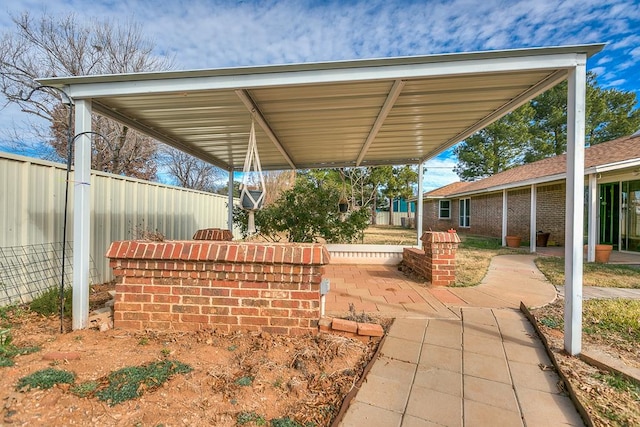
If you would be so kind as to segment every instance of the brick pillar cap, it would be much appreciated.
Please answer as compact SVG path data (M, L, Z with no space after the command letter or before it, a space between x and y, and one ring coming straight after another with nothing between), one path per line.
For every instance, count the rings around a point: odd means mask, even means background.
M456 232L444 232L428 231L423 233L421 240L424 243L460 243L461 239Z

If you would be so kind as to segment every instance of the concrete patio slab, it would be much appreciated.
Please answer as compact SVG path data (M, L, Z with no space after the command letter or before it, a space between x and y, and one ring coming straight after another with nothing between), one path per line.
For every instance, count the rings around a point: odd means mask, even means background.
M396 317L365 384L360 388L340 425L344 427L361 426L478 426L501 425L516 426L583 425L580 416L568 397L561 394L556 384L560 379L554 371L541 369L550 364L543 345L524 316L518 309L521 300L528 306L544 305L556 299L556 289L538 273L530 255L494 257L488 274L482 284L474 288L431 288L403 277L390 266L388 273L378 270L373 274L352 272L342 276L349 287L358 284L358 289L370 289L369 294L357 293L362 308L375 297L386 299L384 303L375 302L378 316ZM401 284L415 291L424 301L411 307L389 296L400 295ZM349 294L340 290L336 295L336 305L342 298L341 293ZM373 276L390 281L386 285L375 280ZM336 268L334 274L341 274Z

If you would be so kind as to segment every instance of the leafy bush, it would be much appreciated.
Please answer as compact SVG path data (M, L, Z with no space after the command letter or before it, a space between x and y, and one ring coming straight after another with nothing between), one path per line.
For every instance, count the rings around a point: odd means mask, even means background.
M307 243L316 242L322 239L329 243L350 243L362 238L364 230L367 226L370 215L369 209L353 209L350 213L342 214L338 213L338 203L340 199L340 190L334 186L327 184L308 175L302 175L297 178L295 185L292 189L283 191L279 198L275 202L255 213L255 221L260 234L270 241L279 241L284 233L288 242L298 242ZM248 233L248 213L237 206L233 212L234 223L240 227L242 234L246 237Z
M29 303L30 310L35 312L44 316L56 315L60 313L60 289L56 287L52 287L41 294ZM72 289L69 287L64 290L64 316L71 316L72 304Z
M40 370L33 373L20 379L16 386L17 391L25 388L29 390L33 388L48 389L52 387L56 384L72 384L75 379L75 375L72 373L67 371L50 368L45 368L47 369Z

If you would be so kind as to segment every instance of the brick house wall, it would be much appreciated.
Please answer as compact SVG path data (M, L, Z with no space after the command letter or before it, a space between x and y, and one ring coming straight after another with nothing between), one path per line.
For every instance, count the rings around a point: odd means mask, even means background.
M566 209L565 199L566 193L566 183L558 184L544 186L537 187L537 208L536 223L537 231L550 232L549 244L564 246Z
M457 214L458 208L457 203L457 199L451 199L451 215L450 219L439 219L439 199L424 199L423 218L423 226L424 230L439 231L446 231L451 228L457 228L458 224L458 218Z
M520 236L523 242L528 242L530 234L530 217L531 197L530 188L507 191L507 231L506 235L511 235ZM498 217L498 220L501 224L501 217Z
M459 198L451 198L451 219L447 220L438 219L439 199L424 199L423 224L425 230L444 231L454 227L459 234L470 234L497 238L501 238L502 226L502 192L495 193L470 196L470 228L459 227L458 219L459 213ZM536 231L550 232L549 244L564 245L565 209L565 199L566 185L562 183L547 185L541 185L537 187L537 198ZM521 237L523 242L528 242L530 234L530 213L531 191L528 187L507 191L507 235L517 235Z
M227 332L236 330L255 331L294 335L317 331L320 314L320 284L325 265L329 263L329 253L322 244L271 244L218 241L173 241L161 242L139 241L112 242L107 254L116 279L116 295L114 307L114 327L137 330L149 329L162 330L194 330L213 328Z
M502 193L494 193L492 194L476 196L471 198L470 207L471 216L470 221L470 229L468 229L468 233L476 235L501 237L502 221Z

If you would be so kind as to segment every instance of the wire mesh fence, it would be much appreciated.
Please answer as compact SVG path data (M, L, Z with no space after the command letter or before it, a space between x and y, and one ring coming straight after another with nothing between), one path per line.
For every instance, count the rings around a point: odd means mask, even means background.
M0 247L0 306L30 302L34 298L50 288L60 286L62 277L62 259L63 255L62 242L11 247ZM68 287L72 285L73 267L72 261L73 255L72 244L68 242L64 251L65 263L64 286ZM93 259L90 259L89 283L96 283L97 273Z

